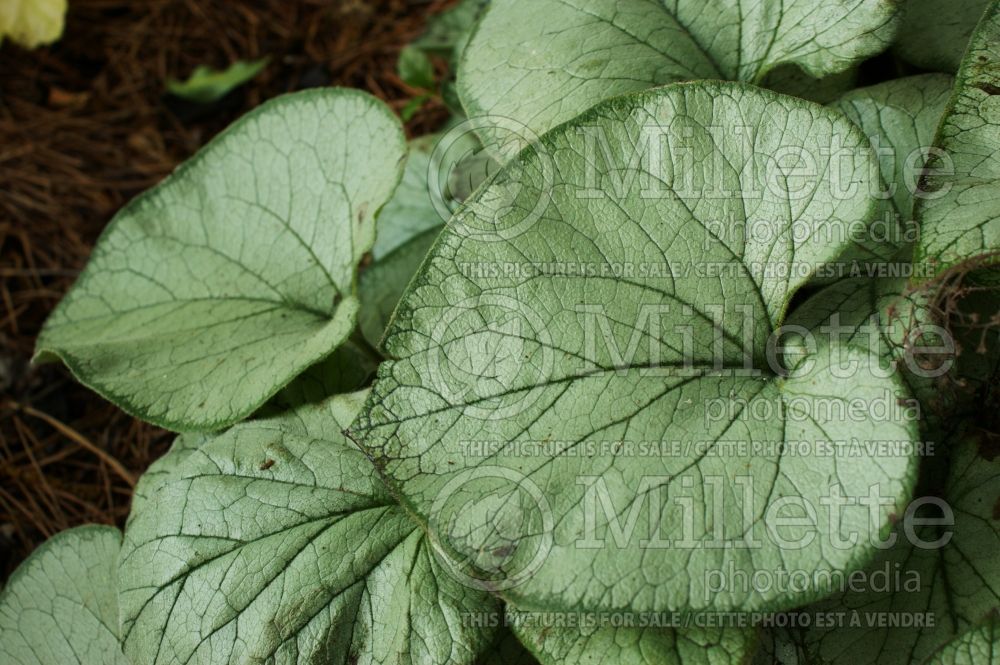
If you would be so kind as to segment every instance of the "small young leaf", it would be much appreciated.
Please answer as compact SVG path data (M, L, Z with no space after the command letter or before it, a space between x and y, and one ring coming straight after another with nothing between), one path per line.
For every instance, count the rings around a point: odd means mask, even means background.
M709 574L727 562L743 573L757 569L839 570L859 567L872 550L870 541L909 494L915 475L915 456L904 448L873 459L863 454L784 455L784 441L848 440L857 436L907 443L916 440L916 423L900 412L855 421L820 412L820 404L891 402L908 397L897 377L877 376L868 353L836 342L816 352L812 368L782 379L765 359L767 340L782 322L790 300L817 266L837 258L849 243L819 232L872 221L877 208L868 188L877 183L877 165L861 133L838 112L743 84L703 82L670 86L609 101L543 137L477 192L447 225L397 308L383 345L391 359L380 366L378 382L350 434L376 459L385 476L436 534L457 564L522 608L605 610L760 610L791 605L825 592L814 578L796 592L786 588L710 590ZM783 497L795 496L817 507L833 486L856 498L876 486L895 508L884 505L876 519L823 515L811 546L788 550L764 538L752 548L651 547L643 541L681 543L746 535L746 514L733 505L687 530L680 506L654 503L658 488L690 493L699 515L707 512L707 475L729 488L741 482L754 487L754 498L738 502L754 515L763 515ZM798 147L817 159L817 171L798 195L758 184L782 179L782 168L727 131L737 121L753 128L754 143L774 152ZM616 455L612 442L746 443L746 453L708 454L694 445L660 456ZM644 130L664 140L654 154L666 162L644 182L635 147ZM825 540L849 524L862 530L854 547L835 548ZM612 541L615 513L643 526L643 532ZM586 144L593 135L605 136L609 154L595 161ZM846 378L833 370L837 353L846 354L859 371ZM838 139L847 158L832 177L830 146ZM607 499L605 512L591 510L594 486ZM680 145L691 159L667 162ZM767 453L748 451L757 442L774 444ZM774 233L766 236L747 231L763 223ZM728 415L713 420L709 411L718 407ZM517 453L540 445L545 454ZM648 325L652 310L659 314L657 327ZM726 269L700 275L702 266Z
M375 242L374 215L392 195L400 176L406 149L400 124L388 108L368 94L339 88L300 92L270 101L242 118L157 187L128 204L108 226L78 282L49 318L37 343L37 360L62 359L78 379L132 415L173 430L214 431L246 417L302 371L330 354L354 329L358 304L355 292L356 267Z
M410 100L403 108L400 113L400 116L403 122L409 122L430 98L426 95L420 95Z
M759 83L776 67L794 65L813 79L839 73L886 48L895 34L899 0L828 0L823 2L778 0L741 0L713 5L708 11L704 0L514 0L490 4L470 39L459 66L459 94L470 117L492 115L515 119L539 135L607 98L679 80L722 79ZM496 137L487 128L483 142L492 146Z
M479 16L490 0L460 0L455 6L429 19L424 34L413 43L417 48L446 55L454 59L460 55Z
M12 665L130 665L121 650L118 637L118 600L115 591L115 566L121 543L121 534L116 528L96 525L79 527L59 533L43 544L15 571L0 594L0 662Z
M976 29L956 78L956 85L934 143L947 157L933 157L928 163L922 189L926 195L917 198L914 212L922 230L914 261L926 267L925 276L935 275L965 261L981 261L988 264L1000 264L1000 150L996 149L1000 141L1000 2L993 0Z
M470 664L492 641L494 628L476 626L467 617L498 612L497 603L483 592L464 586L440 563L425 533L394 500L377 476L371 462L340 433L359 409L365 393L341 396L273 418L242 423L196 448L129 523L118 569L124 651L136 665L169 662L210 662L214 664L261 662L299 663Z
M413 87L427 90L434 89L434 70L433 65L427 55L417 47L408 44L400 52L397 67L400 78L407 84Z
M224 70L219 71L204 65L197 66L187 80L168 79L166 86L169 93L192 102L203 104L214 102L255 77L267 66L270 58L266 57L253 61L237 60Z

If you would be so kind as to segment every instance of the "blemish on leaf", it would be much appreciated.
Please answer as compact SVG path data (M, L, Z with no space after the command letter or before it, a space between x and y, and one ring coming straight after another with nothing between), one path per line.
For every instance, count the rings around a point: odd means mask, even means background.
M1000 95L1000 86L997 86L990 83L985 82L978 85L977 87L985 92L989 95Z
M275 465L275 460L269 458L262 463L260 465L259 469L262 471L269 469Z
M1000 455L1000 437L992 436L987 436L977 433L978 445L978 454L984 459L991 462Z
M941 184L938 182L930 180L927 174L919 176L918 185L919 192L930 193L937 191L941 188Z

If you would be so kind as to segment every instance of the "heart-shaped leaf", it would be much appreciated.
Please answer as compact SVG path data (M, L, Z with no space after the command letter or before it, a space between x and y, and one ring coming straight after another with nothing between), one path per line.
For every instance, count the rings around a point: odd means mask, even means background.
M246 417L303 370L330 354L354 329L357 308L355 267L374 244L374 215L390 197L400 177L405 148L400 124L387 107L366 93L328 88L298 93L268 102L239 120L160 185L130 203L113 220L99 242L84 273L47 322L38 342L37 358L63 360L78 379L133 415L165 427L181 430L215 430Z
M118 637L118 604L115 589L115 565L121 544L121 534L116 528L103 526L84 526L61 532L39 547L12 575L0 595L0 662L16 665L130 665L120 649Z
M187 457L143 504L128 525L118 573L124 649L134 663L188 662L237 663L257 662L306 663L470 663L491 642L494 629L475 617L500 611L487 594L460 584L439 562L426 535L388 493L368 459L339 433L356 413L365 394L341 396L273 418L242 423L190 451Z
M938 126L945 112L954 81L953 77L942 74L925 74L885 82L877 85L854 90L842 96L833 106L842 112L868 136L878 157L886 195L890 197L897 211L907 222L911 219L915 192L919 191L919 177L927 157L926 151L932 144Z
M759 83L777 67L796 67L815 79L838 73L887 47L895 33L899 3L894 0L837 0L818 3L810 0L742 0L708 5L702 0L514 0L490 4L464 51L458 75L459 94L469 116L497 116L518 121L539 135L604 99L676 81L703 79L723 79ZM487 129L483 135L489 146L497 137Z
M650 610L761 609L794 604L823 593L823 583L811 578L797 589L735 587L710 577L722 570L738 578L757 570L829 571L856 568L871 554L871 540L911 490L915 458L905 446L884 455L825 453L786 455L785 443L881 439L904 443L916 439L916 424L904 413L838 419L849 401L892 403L907 396L897 377L878 376L869 353L835 341L822 345L790 374L766 360L769 339L783 320L790 299L817 267L838 257L850 241L820 231L871 223L878 206L869 191L878 168L862 134L838 112L741 84L708 82L676 85L606 103L548 135L481 188L445 229L397 309L384 343L389 355L367 405L350 430L459 564L488 588L501 591L521 609ZM809 546L789 548L763 537L750 546L731 545L772 520L768 512L793 499L817 507L818 533ZM819 508L830 491L857 498L876 488L888 502L873 513L828 515ZM818 161L812 177L792 183L777 155L796 149ZM854 546L835 548L830 540L844 529L859 534ZM747 122L753 141L732 141L731 122ZM643 131L660 139L655 150L637 153ZM587 147L594 134L607 137L604 159ZM850 377L834 369L841 354L858 367ZM834 169L830 147L838 139L843 150ZM479 501L493 493L507 500ZM855 184L846 195L837 185Z
M936 275L962 263L978 267L1000 263L1000 152L996 148L1000 140L1000 2L993 1L977 27L956 78L956 85L934 143L944 153L933 156L928 162L922 190L932 195L918 198L915 203L915 216L920 225L920 237L914 261L924 266L924 277Z
M923 661L953 637L984 620L990 612L1000 606L1000 568L995 560L1000 543L1000 461L986 439L970 431L960 431L940 453L950 455L950 469L942 488L933 488L935 494L911 506L915 516L927 523L910 523L916 539L906 535L906 514L902 514L901 524L893 533L891 547L880 552L870 566L858 591L849 591L804 610L814 616L841 614L848 620L857 615L858 623L839 625L827 622L826 627L806 631L804 643L817 664L872 665L901 665ZM885 622L893 617L923 617L923 627L886 627ZM954 519L949 527L947 514L939 506L947 505Z

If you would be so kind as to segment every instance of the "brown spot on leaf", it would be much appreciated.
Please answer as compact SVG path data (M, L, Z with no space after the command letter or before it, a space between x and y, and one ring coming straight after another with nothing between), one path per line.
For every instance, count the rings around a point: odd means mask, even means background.
M267 459L260 465L259 469L263 471L269 469L275 465L275 460L271 459Z
M992 85L994 84L984 82L978 85L977 87L985 92L989 95L1000 95L1000 86Z
M941 189L941 183L930 180L927 174L919 176L918 183L918 188L920 192L927 193L932 193Z
M977 432L978 451L981 458L991 462L1000 455L1000 436L993 436L985 435L981 432Z

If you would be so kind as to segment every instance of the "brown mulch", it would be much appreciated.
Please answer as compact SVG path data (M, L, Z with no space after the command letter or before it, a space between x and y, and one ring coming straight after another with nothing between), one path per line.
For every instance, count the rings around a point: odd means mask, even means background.
M74 382L60 366L31 367L28 363L40 325L73 281L107 221L123 203L158 180L239 115L274 95L307 87L337 85L365 88L398 110L419 93L400 81L395 70L398 50L421 33L426 17L454 3L446 0L72 0L63 40L51 47L28 52L7 43L0 47L0 416L0 581L38 544L56 532L84 522L122 524L128 512L134 479L168 446L172 435L129 417ZM165 80L185 77L200 64L223 68L234 60L270 56L269 67L250 84L205 108L164 96ZM441 102L431 102L407 124L411 136L434 130L448 115ZM439 74L445 74L446 63L439 61Z

